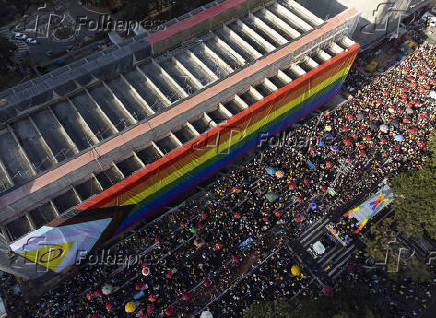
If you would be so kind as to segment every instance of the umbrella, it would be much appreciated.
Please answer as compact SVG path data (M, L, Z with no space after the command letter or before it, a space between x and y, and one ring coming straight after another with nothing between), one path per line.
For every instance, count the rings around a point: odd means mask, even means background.
M276 169L272 167L268 167L267 169L266 167L266 173L271 176L274 176L276 173Z
M279 178L283 178L284 176L284 175L283 171L279 170L277 171L276 172L276 177Z
M382 100L378 100L377 99L376 104L382 104Z
M408 124L410 123L410 119L406 117L403 119L403 123Z
M350 146L352 146L352 141L350 140L351 139L345 138L343 141L345 145L349 147Z
M148 267L144 267L142 270L142 275L144 276L148 276L150 273L150 271Z
M265 198L271 203L275 202L279 197L279 195L274 192L271 191L266 194L265 193Z
M214 318L211 312L209 311L203 311L201 314L200 318Z
M321 188L322 192L326 192L327 190L327 186L323 185Z
M326 133L325 135L325 139L327 140L331 140L335 137L330 133Z
M154 294L150 294L148 298L148 301L152 303L156 302L157 300L157 296Z
M319 141L319 146L324 147L325 146L325 142L322 140Z
M414 127L414 128L409 129L409 132L413 134L417 134L418 132L418 128Z
M172 279L173 273L171 270L168 270L165 275L166 278L168 279Z
M427 113L423 112L419 113L419 118L421 119L425 119L427 117Z
M303 215L298 215L300 216L295 216L294 219L297 223L299 223L305 220L305 216Z
M102 287L102 291L103 295L108 295L112 293L113 289L112 285L108 284L106 284Z
M99 314L95 313L90 317L93 318L100 318Z
M340 149L336 146L331 146L330 149L334 152L336 152Z
M329 286L326 285L324 286L322 291L325 296L333 296L333 288Z
M400 134L394 136L394 140L400 142L404 141L404 139L405 139L403 135L398 135Z
M415 82L411 82L410 85L410 87L414 88L417 87L417 83Z
M112 302L109 302L105 304L106 311L107 310L109 311L112 310L113 306Z
M298 195L296 199L300 202L304 201L303 200L302 196L300 195Z
M133 296L134 300L137 300L145 296L144 290L141 290Z
M175 308L174 306L172 306L168 307L165 311L165 315L167 316L171 316L173 311Z
M126 302L125 308L125 312L127 313L131 313L135 311L136 309L136 303L132 301L127 303Z
M211 281L210 280L206 278L203 283L204 287L210 287L211 285Z
M146 309L147 313L151 314L152 313L154 312L154 306L152 305L148 305Z
M183 295L183 300L187 301L188 300L192 297L192 294L188 292L185 292Z
M326 164L326 168L330 169L330 167L331 169L333 165L332 164L330 161L327 161Z
M295 190L296 188L296 187L295 183L290 183L289 186L290 191L291 190Z
M200 230L205 226L200 222L199 221L196 225L196 227L199 231Z
M206 212L202 212L201 214L201 218L203 219L207 218L207 213Z
M280 211L276 210L274 213L277 218L280 218L281 214Z
M363 144L360 144L359 147L359 149L363 149L362 150L366 148L367 147Z
M353 119L353 115L351 114L347 114L346 118L347 116L347 119L352 120Z
M383 125L380 125L379 129L380 127L380 129L383 133L387 133L389 129L389 127L385 124L381 124Z
M242 190L237 187L232 187L232 192L235 193L240 193L241 191Z
M360 151L359 154L362 158L363 157L367 155L366 154L364 151Z
M239 212L234 212L233 216L234 216L235 219L240 219L241 217L241 213Z
M315 202L311 202L309 205L309 206L311 209L312 210L318 209L317 208L317 204Z
M355 133L353 133L352 136L353 139L357 139L360 137Z
M198 229L196 227L192 226L190 230L192 234L193 232L193 234L197 233Z
M346 132L350 131L349 130L349 128L345 126L344 128L343 126L343 131Z
M310 179L308 178L304 178L303 182L305 183L303 184L309 184L310 183Z
M181 228L182 227L186 227L187 223L186 220L182 220L180 223Z
M297 265L293 265L291 268L291 271L292 275L297 276L301 276L301 270Z
M155 237L155 239L154 239L156 243L158 243L162 240L161 239L160 237Z
M194 241L194 245L198 248L200 248L206 243L201 239L195 239Z
M420 141L418 141L417 144L420 148L425 148L426 146L426 144L424 142Z

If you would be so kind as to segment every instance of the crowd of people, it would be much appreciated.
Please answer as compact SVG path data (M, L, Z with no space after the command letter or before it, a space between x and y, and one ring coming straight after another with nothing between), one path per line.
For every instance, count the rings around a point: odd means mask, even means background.
M435 62L436 51L433 46L425 43L387 72L368 75L357 65L352 66L344 88L353 92L348 101L333 109L324 111L293 126L281 143L273 145L267 142L241 165L220 176L198 197L187 201L117 244L113 250L130 255L144 255L143 261L127 266L107 265L85 265L72 277L44 295L36 302L26 301L24 305L20 294L13 291L14 280L5 274L1 283L8 303L15 317L88 317L92 318L115 317L192 317L207 308L218 317L240 317L247 306L255 300L269 300L282 296L290 298L300 293L317 294L321 291L303 267L301 275L296 275L290 270L298 262L284 246L283 240L296 240L300 232L311 223L363 195L371 193L383 182L404 169L419 168L429 153L427 145L434 123L434 102L428 95L436 86ZM126 303L135 302L133 313L125 314Z

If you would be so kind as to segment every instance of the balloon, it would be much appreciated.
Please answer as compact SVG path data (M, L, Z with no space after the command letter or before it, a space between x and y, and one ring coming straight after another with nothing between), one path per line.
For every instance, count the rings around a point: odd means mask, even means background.
M235 219L240 219L241 217L241 213L239 212L234 212L233 216L234 216Z
M301 272L300 268L296 265L294 265L291 267L291 271L292 275L297 276L301 276Z
M142 275L144 276L148 276L150 273L150 271L148 267L144 267L142 270Z
M125 308L125 312L127 313L131 313L135 311L136 310L136 306L135 302L131 301L131 302L126 303Z

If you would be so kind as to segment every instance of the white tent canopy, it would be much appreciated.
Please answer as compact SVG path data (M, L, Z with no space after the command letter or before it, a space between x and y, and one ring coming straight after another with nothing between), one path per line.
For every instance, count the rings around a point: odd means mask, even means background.
M211 312L209 311L203 311L200 317L201 318L213 318L213 316Z
M317 242L313 243L312 247L315 252L319 255L321 255L325 252L325 248L322 242L320 241L315 241Z

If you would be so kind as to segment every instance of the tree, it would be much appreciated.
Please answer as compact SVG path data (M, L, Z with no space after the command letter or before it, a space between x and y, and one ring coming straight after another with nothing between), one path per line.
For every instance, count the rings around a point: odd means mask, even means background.
M393 209L395 210L395 219L398 225L398 229L407 236L421 238L425 232L432 238L436 240L436 197L433 192L436 187L436 135L433 133L429 145L433 153L432 158L426 162L423 168L401 173L392 180L392 184L394 195Z
M317 299L309 297L304 297L291 302L289 299L283 298L273 301L268 301L252 304L244 313L243 318L269 318L273 317L306 318L317 318L321 317L330 318L376 318L378 317L370 308L371 301L369 291L364 287L354 288L344 285L333 297L321 296Z
M17 48L17 46L16 45L5 38L0 36L0 70L4 71L3 70L7 67L6 66L10 64L10 57L13 56L14 52Z
M293 307L288 299L282 298L272 301L267 301L259 303L254 303L244 312L243 317L246 318L264 318L277 317L292 318Z

